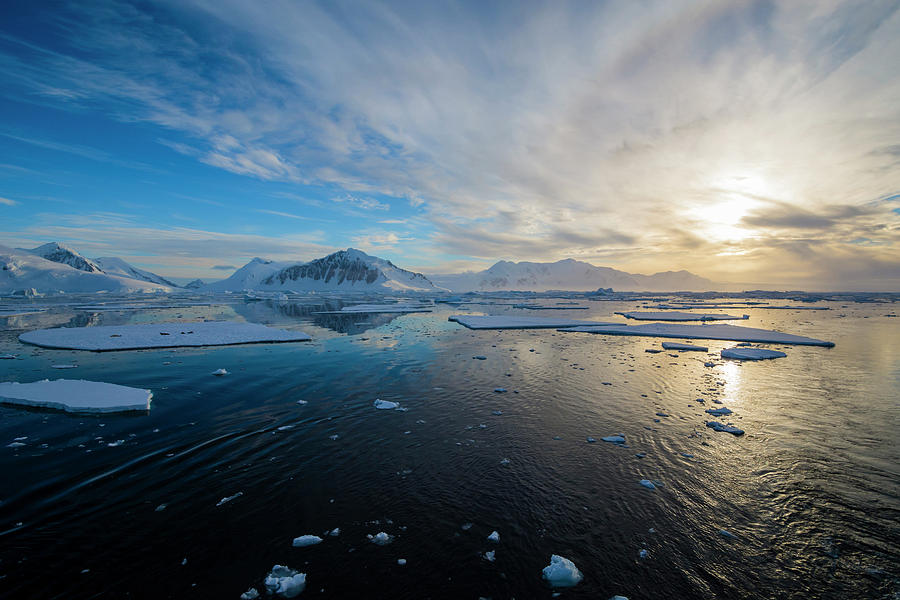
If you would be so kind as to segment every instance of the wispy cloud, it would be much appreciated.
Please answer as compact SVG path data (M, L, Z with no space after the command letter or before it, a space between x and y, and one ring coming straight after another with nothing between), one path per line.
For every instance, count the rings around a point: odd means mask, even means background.
M17 204L17 202L13 200L4 197L0 197L0 204L9 206L13 206Z

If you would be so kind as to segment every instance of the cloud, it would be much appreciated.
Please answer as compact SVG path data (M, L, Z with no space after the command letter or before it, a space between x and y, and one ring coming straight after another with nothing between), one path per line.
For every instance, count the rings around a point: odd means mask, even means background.
M223 270L225 271L230 270L235 270L239 267L237 267L230 265L215 265L209 268L216 270Z
M0 204L9 206L13 206L17 204L17 202L8 198L0 197Z
M776 267L800 273L803 265L831 248L846 264L879 265L900 260L900 243L894 225L869 235L875 221L897 223L891 207L855 212L875 200L896 193L900 107L900 16L895 2L594 3L589 6L557 3L491 11L479 4L446 5L357 4L189 0L137 6L113 3L55 12L47 29L57 42L52 50L7 35L0 44L1 94L74 111L102 110L125 122L152 123L173 133L169 147L187 158L265 182L305 185L341 190L331 198L359 215L390 209L388 198L406 199L436 231L430 241L446 257L559 259L567 256L596 257L631 271L687 268L728 277L767 277ZM819 234L815 252L779 243ZM848 239L874 239L880 244L843 249ZM419 241L398 237L396 247L411 253ZM381 243L373 231L366 243Z

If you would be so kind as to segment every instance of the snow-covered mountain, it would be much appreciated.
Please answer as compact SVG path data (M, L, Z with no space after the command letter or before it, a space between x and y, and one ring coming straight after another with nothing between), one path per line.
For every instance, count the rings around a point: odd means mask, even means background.
M61 261L51 260L29 251L15 249L0 245L0 293L7 294L32 290L45 294L111 292L118 293L171 291L171 287L163 285L102 272L94 262L84 258L78 253L58 245L57 249L49 248L53 244L47 244L34 250L45 249L50 256L61 259Z
M444 275L432 275L431 279L438 285L456 292L481 291L507 291L511 290L534 291L558 290L577 291L591 291L601 288L612 288L618 291L680 291L713 289L714 284L709 280L685 271L659 273L652 275L633 274L572 259L549 263L500 261L484 271Z
M65 264L79 270L91 273L101 273L104 271L97 263L86 258L74 250L55 242L51 242L26 251L56 263Z
M134 267L122 259L117 257L101 257L95 259L94 263L100 267L102 271L107 274L130 278L175 288L179 286L164 278L154 273Z
M192 280L183 286L186 289L198 289L204 286L205 284L200 278Z
M309 262L277 262L256 258L225 280L207 285L202 289L213 291L271 290L314 291L334 290L339 291L406 292L427 291L441 291L424 275L399 268L389 261L369 255L359 250L349 248Z

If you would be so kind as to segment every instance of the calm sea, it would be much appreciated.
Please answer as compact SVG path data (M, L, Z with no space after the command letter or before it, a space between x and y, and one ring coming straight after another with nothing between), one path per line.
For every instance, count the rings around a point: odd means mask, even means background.
M152 389L154 396L149 414L86 416L0 405L0 598L233 598L255 586L265 596L263 580L276 563L308 574L303 598L551 598L540 572L556 553L575 562L585 579L562 598L841 598L897 598L900 593L900 320L891 304L819 303L827 312L735 308L751 317L742 323L834 341L834 348L771 345L789 356L755 363L720 360L717 352L734 343L710 341L708 353L644 352L660 348L661 339L614 337L543 330L470 331L446 319L458 312L621 320L612 313L641 307L641 302L577 302L582 311L548 297L539 303L564 310L532 311L501 305L436 306L435 312L399 315L315 315L342 302L307 299L287 303L204 300L105 300L51 304L40 314L0 318L0 353L17 356L0 362L0 381L78 378ZM50 350L19 344L17 334L34 328L204 319L251 321L308 332L314 341L305 343L102 353ZM747 432L741 438L705 428L705 408L732 408L730 420ZM293 548L291 539L308 533L325 538L318 546ZM375 410L375 398L399 402L405 411ZM393 537L390 545L376 545L366 537L383 531ZM599 441L615 432L626 435L625 446ZM654 491L639 484L641 479L657 482Z

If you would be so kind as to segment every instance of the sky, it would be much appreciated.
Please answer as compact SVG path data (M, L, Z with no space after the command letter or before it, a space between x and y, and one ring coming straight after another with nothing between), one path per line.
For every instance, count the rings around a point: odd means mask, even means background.
M0 244L25 248L57 240L90 257L113 255L168 277L222 279L255 256L281 260L309 260L351 245L422 273L444 273L484 269L498 260L552 261L571 258L638 273L685 269L714 280L807 289L900 290L900 3L893 1L769 1L393 2L194 0L135 2L81 0L73 3L11 0L0 5Z

